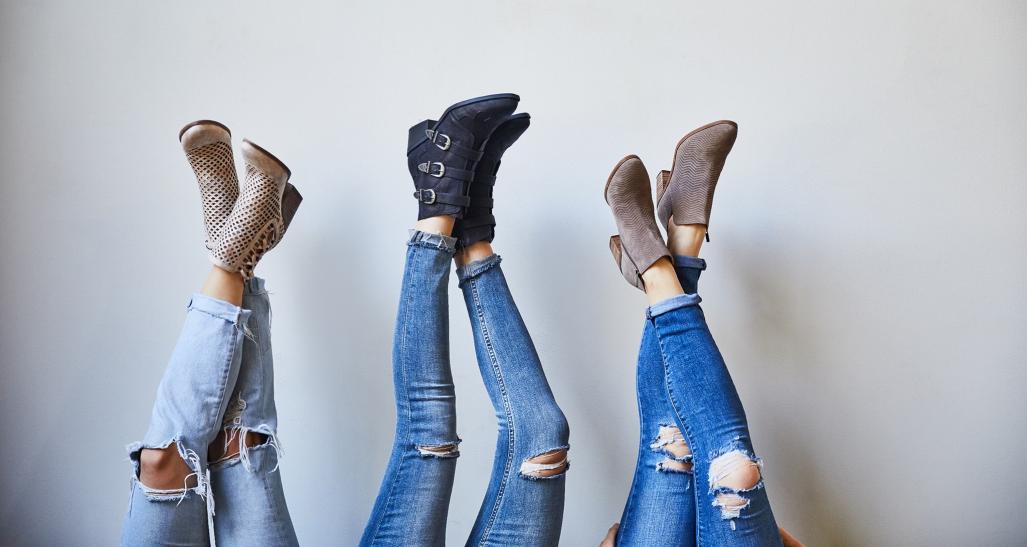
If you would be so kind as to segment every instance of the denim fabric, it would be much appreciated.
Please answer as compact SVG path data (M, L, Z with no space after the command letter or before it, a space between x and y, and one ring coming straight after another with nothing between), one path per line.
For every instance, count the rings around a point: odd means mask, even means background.
M407 545L441 546L445 544L447 512L454 478L459 439L456 430L455 395L449 359L448 283L456 239L412 230L408 246L393 349L394 378L397 406L397 426L394 446L382 485L360 544L392 546ZM531 465L521 474L523 460L567 447L568 431L564 416L555 403L530 338L511 297L496 256L463 267L458 273L474 331L478 361L487 389L497 410L500 429L492 479L467 545L550 546L558 543L562 519L565 478L562 473L548 478L531 477Z
M530 336L515 304L500 265L500 256L494 255L459 269L458 273L473 332L478 365L497 416L499 430L491 480L467 545L549 546L558 545L562 525L566 473L541 478L531 477L530 466L522 469L524 463L535 456L568 447L569 428L563 413L556 403Z
M204 295L194 295L188 307L185 324L158 390L148 432L142 441L128 446L133 465L130 500L122 537L122 545L208 545L213 538L225 545L293 545L297 544L277 472L270 473L277 465L277 421L273 399L270 348L270 310L263 280L255 277L246 284L242 308ZM187 490L160 491L145 487L138 480L140 451L144 448L164 448L177 441L179 453L192 469L198 486ZM243 457L211 464L207 460L208 447L224 426L238 434L249 429L269 435L268 444L242 450Z
M455 238L412 230L408 243L393 346L393 376L397 409L397 422L393 449L376 501L360 542L364 546L376 545L389 546L412 545L440 546L445 544L446 524L455 471L459 440L456 429L455 393L449 359L448 284L455 245Z
M239 457L211 464L211 482L217 509L214 516L214 529L217 542L224 545L294 546L298 543L286 502L279 467L280 451L277 432L277 413L274 398L274 379L271 340L271 311L269 298L263 278L253 278L247 282L242 305L252 313L249 323L252 335L244 340L243 356L237 383L222 425L232 435L244 440L249 431L267 435L267 442L251 448L241 442Z
M762 479L753 489L739 492L711 487L710 466L717 457L736 451L756 461L743 409L725 364L708 329L697 295L697 281L706 261L690 257L675 257L675 266L686 293L649 307L642 337L637 374L641 438L635 475L618 533L617 544L622 546L753 545L780 545L780 538ZM669 471L659 464L668 456L654 441L663 425L677 426L691 450L692 473ZM749 501L736 516L716 505L715 496L719 493L736 493Z

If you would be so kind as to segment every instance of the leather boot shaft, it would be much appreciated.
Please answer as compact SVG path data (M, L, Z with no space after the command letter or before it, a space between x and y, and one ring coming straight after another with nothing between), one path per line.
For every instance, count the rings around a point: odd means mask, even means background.
M434 124L429 120L419 123L410 129L408 137L408 168L413 180L415 189L413 196L419 203L418 220L434 216L447 215L462 218L471 202L469 190L475 179L475 170L491 134L515 111L519 98L516 94L497 94L470 99L450 106Z

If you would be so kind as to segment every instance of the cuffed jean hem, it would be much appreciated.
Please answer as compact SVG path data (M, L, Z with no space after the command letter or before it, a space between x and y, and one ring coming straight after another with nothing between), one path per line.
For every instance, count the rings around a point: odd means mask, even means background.
M251 315L251 311L222 300L198 293L194 293L187 307L188 310L196 310L232 323L238 326L245 325Z
M701 258L681 255L677 255L673 257L675 268L690 268L697 269L701 271L706 270L707 264L705 260Z
M452 237L439 234L425 232L418 230L411 229L409 232L408 246L420 246L428 248L434 248L451 254L455 253L456 248L457 238Z
M267 293L265 280L263 278L253 277L245 282L244 289L244 294L255 295L265 294Z
M646 317L650 319L669 312L688 306L696 306L701 302L701 298L696 294L688 294L686 293L666 299L648 307L646 311Z
M456 270L460 285L470 280L499 265L502 259L499 254L493 254L483 259L466 264Z

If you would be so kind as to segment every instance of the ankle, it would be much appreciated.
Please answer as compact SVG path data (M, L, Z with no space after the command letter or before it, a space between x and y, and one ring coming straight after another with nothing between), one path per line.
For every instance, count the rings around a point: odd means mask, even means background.
M684 293L677 276L673 263L666 257L662 257L642 273L642 277L648 302L651 305Z
M707 226L700 224L691 224L679 225L675 224L672 217L668 223L667 229L668 235L668 240L667 245L672 254L676 256L685 256L698 257L703 242L706 235Z
M455 222L455 217L447 215L442 215L425 218L420 220L414 225L414 229L422 232L429 233L439 234L447 236L451 236Z
M495 254L490 242L484 241L478 241L460 250L454 257L457 266L462 267L468 264L482 260Z
M201 290L204 295L230 303L236 306L241 306L245 283L242 275L238 272L231 272L219 267L215 266L211 270Z

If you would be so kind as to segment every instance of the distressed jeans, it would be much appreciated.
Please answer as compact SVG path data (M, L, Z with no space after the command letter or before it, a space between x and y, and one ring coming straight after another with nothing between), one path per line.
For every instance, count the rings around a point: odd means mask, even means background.
M636 379L641 435L635 472L617 535L617 546L652 546L737 545L768 546L782 544L762 479L748 488L730 488L721 484L733 473L754 462L762 467L753 450L744 411L726 366L705 321L697 291L698 274L707 267L703 259L680 256L674 259L679 280L686 293L651 306L647 311L638 360Z
M449 358L448 291L455 238L413 231L408 243L393 349L393 366L397 419L394 445L382 484L360 544L364 546L443 546L460 439L457 434L455 396ZM466 545L557 546L563 517L565 472L544 476L543 471L565 469L569 431L565 417L553 397L532 342L503 276L499 256L492 256L457 270L473 330L478 364L497 415L499 434L490 484ZM533 463L537 456L562 452L564 461L552 463Z
M273 395L273 367L270 338L270 304L262 278L247 281L241 307L200 294L191 297L183 328L158 390L148 431L142 440L127 447L133 464L129 508L123 527L122 544L126 546L159 545L297 545L296 537L285 500L278 465L277 415ZM142 448L164 449L176 442L179 454L191 468L196 487L158 491L139 482L139 461ZM266 443L249 447L240 441L240 455L215 462L207 462L208 447L223 429L228 433L227 439L244 439L250 431L267 437Z

